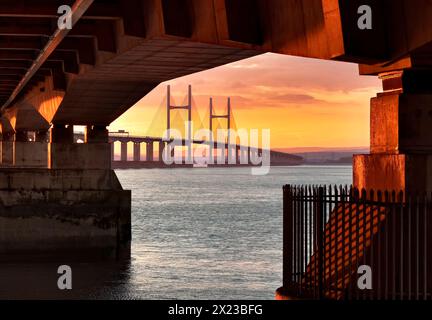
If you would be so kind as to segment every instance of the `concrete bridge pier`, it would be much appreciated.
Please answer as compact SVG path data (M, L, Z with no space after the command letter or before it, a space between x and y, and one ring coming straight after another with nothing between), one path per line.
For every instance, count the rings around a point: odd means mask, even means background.
M158 162L162 163L163 161L163 154L165 149L166 143L162 141L159 142L158 158Z
M354 185L359 188L403 191L412 192L432 192L432 132L430 128L432 117L432 70L405 69L407 70L390 72L380 74L383 84L383 91L371 100L371 154L354 156Z
M241 164L241 146L237 145L236 146L235 152L236 154L236 160L237 164Z
M153 162L154 149L154 145L152 141L148 141L147 143L146 141L146 162Z
M133 158L135 162L140 162L141 160L141 144L138 142L134 142L134 149Z
M0 169L0 245L0 259L32 259L56 259L63 258L62 261L105 259L113 259L130 256L131 224L131 192L123 189L111 167L111 147L108 140L108 132L104 126L87 126L85 133L85 143L79 144L74 142L72 125L55 124L50 131L50 141L47 145L47 163L45 168L36 168L28 163L18 167ZM24 133L19 133L16 138L16 149L28 154L36 146L44 142L25 142ZM24 161L33 158L23 157ZM44 134L39 134L40 140Z
M120 159L122 162L126 162L128 159L128 151L127 142L123 142L122 140L121 145L120 155Z

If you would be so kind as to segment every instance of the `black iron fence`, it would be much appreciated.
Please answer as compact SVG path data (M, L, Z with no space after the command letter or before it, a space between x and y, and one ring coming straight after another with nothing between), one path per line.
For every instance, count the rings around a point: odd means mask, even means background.
M294 296L316 299L430 299L432 292L432 237L429 233L432 227L431 207L431 196L424 194L411 195L402 193L358 190L350 187L296 186L284 186L284 266L283 273L284 289Z

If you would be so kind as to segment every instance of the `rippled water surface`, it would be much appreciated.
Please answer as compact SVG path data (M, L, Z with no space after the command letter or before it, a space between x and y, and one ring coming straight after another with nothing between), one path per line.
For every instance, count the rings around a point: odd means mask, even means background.
M153 299L272 299L276 288L281 285L282 261L282 185L287 184L351 184L351 166L309 167L274 167L268 176L251 176L249 168L150 170L119 170L117 174L124 188L133 190L132 209L133 229L132 258L129 263L113 264L73 264L75 289L59 296L63 298ZM52 265L21 266L2 264L0 276L0 296L25 297L43 296L44 292L38 289L52 282L52 289L56 287L56 267ZM22 283L13 287L8 273L20 268ZM30 288L23 291L21 285Z

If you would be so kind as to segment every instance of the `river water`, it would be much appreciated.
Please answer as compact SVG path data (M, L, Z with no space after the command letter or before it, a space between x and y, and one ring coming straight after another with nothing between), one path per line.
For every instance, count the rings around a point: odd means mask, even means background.
M49 264L26 265L4 264L0 265L0 298L72 298L95 299L274 299L274 290L282 284L282 185L287 184L351 184L352 178L350 166L302 166L298 167L274 167L268 176L252 176L250 168L192 169L118 170L117 174L124 188L132 190L132 219L133 227L132 258L130 262L73 264L73 290L60 293L57 289L57 265ZM19 276L10 277L18 272Z

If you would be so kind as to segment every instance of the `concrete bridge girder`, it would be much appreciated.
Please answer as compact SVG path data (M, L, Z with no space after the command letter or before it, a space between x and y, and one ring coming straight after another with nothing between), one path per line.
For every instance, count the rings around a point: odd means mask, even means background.
M360 1L347 2L334 0L308 1L307 6L300 1L259 0L238 4L234 1L216 0L171 1L159 0L141 1L137 0L127 6L122 1L114 1L109 5L100 3L96 0L80 23L53 54L58 55L74 48L81 66L75 78L64 73L67 93L57 101L59 111L53 120L58 123L91 124L107 125L152 89L160 82L234 61L267 51L327 59L336 59L352 61L386 62L399 56L404 50L409 51L431 40L427 30L415 37L411 34L417 22L409 22L412 28L400 30L405 33L409 43L401 46L396 39L391 39L390 47L386 45L385 32L403 17L396 9L390 8L395 18L388 22L383 19L383 4L372 2L375 25L373 32L361 32L357 27L357 9ZM40 19L56 17L46 8L37 8L44 15L32 16L32 7L18 15L18 9L11 5L0 7L6 20L8 11L20 19L39 19L39 32L46 33L50 30ZM12 37L6 44L22 49L37 49L40 39L28 36L17 43ZM116 48L111 55L97 47L97 43L114 36L118 39ZM423 21L432 15L429 4L425 3L422 13ZM108 21L107 33L101 36L100 26ZM115 92L107 92L105 88L117 88ZM108 82L109 77L117 78L116 82ZM104 22L99 18L106 14ZM62 60L63 64L69 65L68 61ZM24 27L21 33L29 32ZM85 67L87 63L95 68ZM156 61L164 61L159 66ZM135 67L128 71L127 66ZM15 30L8 30L12 35ZM413 10L410 4L409 13Z

